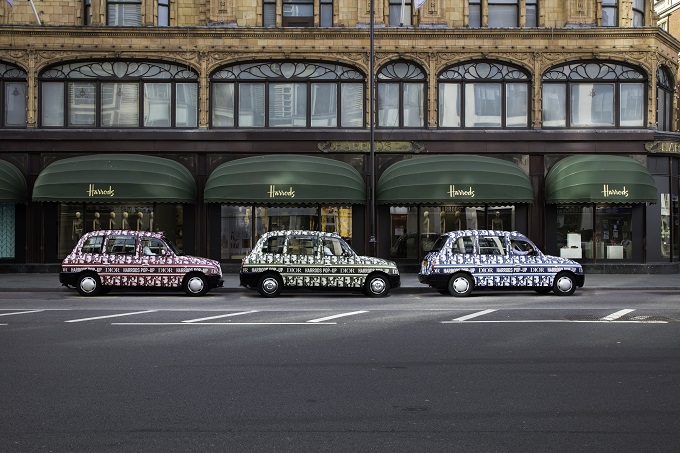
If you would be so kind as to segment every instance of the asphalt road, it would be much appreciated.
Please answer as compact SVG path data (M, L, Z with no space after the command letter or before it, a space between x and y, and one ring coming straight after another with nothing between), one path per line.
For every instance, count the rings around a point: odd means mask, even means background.
M377 300L354 295L294 293L270 301L251 293L218 294L196 299L176 293L118 293L94 299L80 298L73 292L45 293L3 293L0 302L0 452L326 452L415 452L444 451L477 452L680 452L680 291L629 291L581 291L570 297L542 296L531 293L484 293L460 300L434 293L400 294Z

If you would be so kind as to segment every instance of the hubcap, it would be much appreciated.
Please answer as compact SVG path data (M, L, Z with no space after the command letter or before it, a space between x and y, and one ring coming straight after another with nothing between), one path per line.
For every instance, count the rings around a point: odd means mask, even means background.
M80 288L85 292L89 293L95 290L97 286L97 284L96 280L92 277L85 277L87 278L82 279L80 283Z
M263 281L262 288L268 293L274 293L278 288L278 283L276 279L272 278L268 278Z
M557 286L559 290L563 292L567 292L571 290L573 285L572 281L570 278L566 277L562 277L558 279Z
M371 280L370 287L371 291L375 294L379 294L382 293L385 289L386 286L384 281L379 278L378 278Z
M462 293L466 292L469 288L469 283L467 279L463 278L458 278L454 281L453 285L454 289L457 293Z
M188 287L190 291L194 293L198 293L202 291L204 287L204 284L202 279L198 277L193 277L189 280L188 285Z

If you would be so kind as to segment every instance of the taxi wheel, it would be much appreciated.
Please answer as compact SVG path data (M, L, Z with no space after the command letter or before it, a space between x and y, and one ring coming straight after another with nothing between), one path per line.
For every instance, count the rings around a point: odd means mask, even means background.
M209 288L207 279L204 275L199 273L194 273L196 274L191 274L185 277L183 284L183 289L186 294L190 296L200 296L204 295L208 292Z
M280 276L276 274L265 274L259 279L257 287L259 294L264 297L274 297L278 296L281 292L283 283Z
M568 296L573 294L576 288L576 285L572 274L568 272L563 272L556 275L553 284L553 291L556 295L563 296Z
M454 274L449 281L448 288L450 294L456 297L464 297L469 295L474 287L474 283L472 279L469 275L462 273Z
M376 274L368 277L366 281L364 291L367 296L372 297L383 297L387 296L390 290L390 285L389 281L385 275L380 274Z
M79 276L76 288L78 292L81 296L96 296L100 294L102 287L101 280L97 274L88 272Z

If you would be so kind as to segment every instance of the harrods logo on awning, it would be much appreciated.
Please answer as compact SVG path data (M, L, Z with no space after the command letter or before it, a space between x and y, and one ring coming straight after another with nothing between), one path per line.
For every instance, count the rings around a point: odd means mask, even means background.
M88 190L85 192L87 193L89 197L100 196L106 196L113 197L115 194L115 190L110 186L106 189L96 188L94 184L89 184Z
M276 185L270 185L270 188L268 192L269 198L286 197L291 198L295 198L295 192L291 186L288 190L277 190L275 186Z
M607 197L614 196L619 196L628 197L629 193L625 186L621 189L610 189L608 185L606 183L603 187L603 188L602 192L605 198Z
M455 185L450 185L449 188L448 194L450 198L461 197L468 197L473 198L475 197L475 193L471 186L468 189L458 190L455 189Z

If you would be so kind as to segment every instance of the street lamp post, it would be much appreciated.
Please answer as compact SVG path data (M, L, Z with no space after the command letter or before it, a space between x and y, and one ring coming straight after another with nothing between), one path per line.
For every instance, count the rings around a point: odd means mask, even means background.
M375 173L375 153L374 106L375 100L374 89L375 78L374 61L374 0L369 0L370 4L370 19L369 32L370 40L369 63L369 127L370 133L369 156L369 170L370 174L369 183L369 197L370 201L369 210L369 223L370 235L369 240L370 256L377 256L376 226Z

